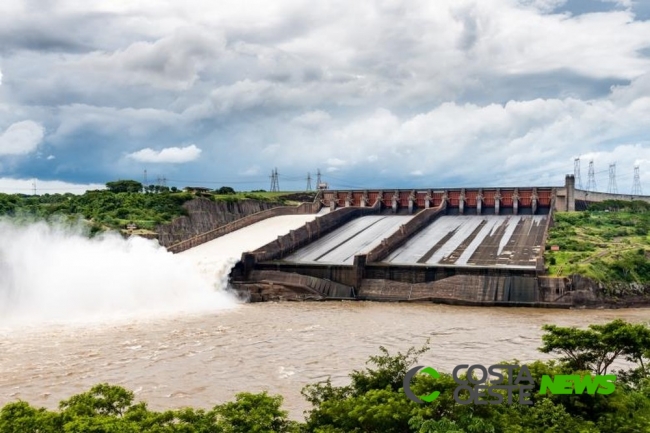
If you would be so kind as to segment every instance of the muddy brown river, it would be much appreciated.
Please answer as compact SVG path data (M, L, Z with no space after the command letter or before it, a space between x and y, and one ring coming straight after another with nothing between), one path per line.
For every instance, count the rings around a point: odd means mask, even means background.
M431 349L420 361L444 372L461 363L494 363L515 358L524 361L549 357L538 352L542 323L582 326L622 318L635 322L650 320L650 309L610 310L565 310L464 307L423 304L414 305L387 303L324 302L320 303L272 303L246 304L211 314L199 314L81 325L43 325L0 328L0 405L19 399L54 409L59 401L101 382L122 385L136 392L137 399L147 401L153 410L189 406L209 408L215 404L232 399L238 391L266 391L283 396L293 418L300 418L308 405L299 393L303 386L331 377L335 384L347 384L347 374L356 368L362 368L369 355L378 353L378 347L382 345L393 351L421 345L430 337Z

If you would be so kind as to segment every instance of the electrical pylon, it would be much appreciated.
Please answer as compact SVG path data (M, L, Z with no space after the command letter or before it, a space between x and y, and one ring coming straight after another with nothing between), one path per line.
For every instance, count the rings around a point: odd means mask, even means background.
M595 191L596 189L596 185L594 167L594 163L592 159L589 164L588 175L587 191Z

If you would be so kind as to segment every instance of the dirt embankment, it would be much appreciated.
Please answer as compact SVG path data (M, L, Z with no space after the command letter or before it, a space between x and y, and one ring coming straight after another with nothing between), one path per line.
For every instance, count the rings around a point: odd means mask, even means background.
M650 307L650 285L635 283L628 283L624 282L604 284L579 275L571 275L568 279L570 282L570 290L566 292L566 297L565 302L569 302L575 307L598 308L617 308L646 307Z

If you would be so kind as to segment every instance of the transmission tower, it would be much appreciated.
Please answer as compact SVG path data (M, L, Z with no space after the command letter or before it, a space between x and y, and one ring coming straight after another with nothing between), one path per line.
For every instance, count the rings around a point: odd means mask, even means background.
M271 180L271 184L270 191L273 192L278 192L280 191L279 187L279 183L277 167L272 171Z
M320 169L318 169L317 172L317 178L316 183L318 189L322 182Z
M306 191L310 191L312 190L311 177L310 173L308 171L307 182Z
M632 195L642 195L642 190L640 180L639 166L635 166L634 169L634 180L632 190Z
M37 194L36 181L35 177L32 182L32 190L34 197Z
M609 176L608 193L616 194L617 192L616 179L616 164L614 163L609 165Z
M594 163L592 159L589 164L588 175L587 191L595 191L596 189L596 185L594 167Z
M574 176L576 184L578 189L582 189L581 177L580 172L580 158L575 158L574 161Z
M165 187L166 185L167 180L165 176L161 177L163 178L159 177L157 178L157 182L158 186L160 186Z
M144 169L144 186L147 186L148 181L147 176L147 171L148 170Z

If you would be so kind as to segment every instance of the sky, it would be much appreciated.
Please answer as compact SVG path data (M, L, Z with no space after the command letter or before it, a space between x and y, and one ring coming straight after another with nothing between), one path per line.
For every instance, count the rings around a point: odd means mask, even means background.
M167 0L5 0L0 3L0 191L26 194L94 189L113 179L133 179L153 184L164 178L167 186L230 186L238 190L270 189L270 172L277 167L281 190L305 190L309 173L314 188L318 171L331 188L421 188L477 186L560 186L574 169L575 158L580 158L580 184L587 185L589 162L593 162L597 190L608 191L610 164L615 164L617 192L630 194L637 165L643 191L650 195L650 0L375 0L340 1L254 0L247 1Z

